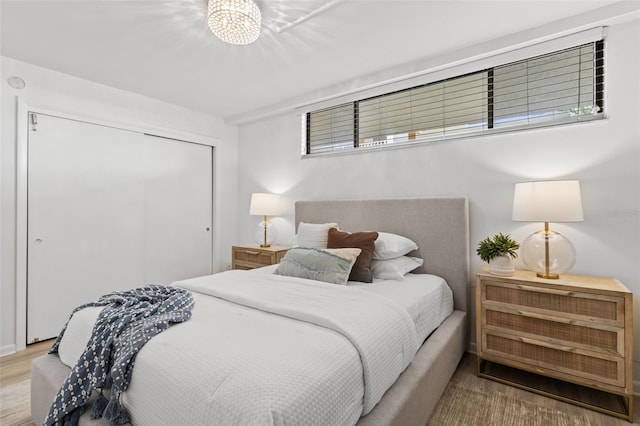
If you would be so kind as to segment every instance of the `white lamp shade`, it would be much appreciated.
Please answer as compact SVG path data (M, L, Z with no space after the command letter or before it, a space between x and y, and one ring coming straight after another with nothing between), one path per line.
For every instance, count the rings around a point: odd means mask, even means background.
M283 212L279 195L268 193L253 193L251 197L250 208L250 215L255 215L268 216L279 215Z
M584 220L583 215L579 180L564 180L562 181L545 181L516 183L515 188L512 216L512 220L517 221L546 222L578 222Z

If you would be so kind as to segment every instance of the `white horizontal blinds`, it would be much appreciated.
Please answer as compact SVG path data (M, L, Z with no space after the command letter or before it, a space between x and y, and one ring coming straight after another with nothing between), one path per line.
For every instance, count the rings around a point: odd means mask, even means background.
M493 97L494 128L522 125L534 125L552 121L577 119L586 115L594 115L602 110L602 105L598 105L595 87L598 73L602 74L602 69L596 66L596 42L494 68Z
M307 113L306 154L324 153L369 147L416 143L425 141L469 136L482 133L508 131L602 118L604 94L604 43L600 40L463 75Z
M417 141L444 137L448 135L471 132L487 126L487 73L483 71L465 76L450 79L364 100L358 102L358 131L360 147Z
M487 72L483 71L476 73L444 81L445 94L443 115L444 117L443 130L444 136L474 132L487 127Z
M414 127L409 135L408 140L413 141L419 138L424 139L441 137L444 124L445 88L444 82L437 82L419 87L413 90L414 99L415 99L412 115Z
M306 118L307 130L307 154L323 153L339 151L343 151L354 147L355 134L354 133L354 103L349 103L334 107L308 113Z
M393 141L394 136L407 140L407 134L412 131L413 127L412 122L413 121L412 112L413 105L412 96L413 89L411 89L369 99L358 102L358 146L370 146Z

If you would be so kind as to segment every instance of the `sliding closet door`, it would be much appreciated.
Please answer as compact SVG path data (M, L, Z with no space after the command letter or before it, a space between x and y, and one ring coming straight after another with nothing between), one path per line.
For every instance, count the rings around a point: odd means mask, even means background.
M144 261L145 283L169 283L176 280L210 274L212 270L212 234L211 230L212 204L212 147L145 135L145 156L143 163L147 172L145 184L144 205L144 233L142 237Z
M132 288L153 283L168 283L174 280L211 273L212 147L153 137L130 131L38 114L36 122L29 130L27 280L27 343L56 336L74 307L92 300L107 292Z

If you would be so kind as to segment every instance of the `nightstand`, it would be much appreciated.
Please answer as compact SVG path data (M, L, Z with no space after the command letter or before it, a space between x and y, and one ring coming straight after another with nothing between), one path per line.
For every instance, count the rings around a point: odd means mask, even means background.
M560 279L539 279L534 272L517 270L512 277L497 276L484 272L478 274L476 294L476 326L478 361L477 368L478 375L632 421L633 412L632 351L632 292L617 279L569 275L561 275ZM586 398L581 396L590 393L596 393Z
M257 245L249 245L245 246L232 246L232 269L238 269L247 270L279 263L289 249L288 247L278 246L271 246L266 248L260 247Z

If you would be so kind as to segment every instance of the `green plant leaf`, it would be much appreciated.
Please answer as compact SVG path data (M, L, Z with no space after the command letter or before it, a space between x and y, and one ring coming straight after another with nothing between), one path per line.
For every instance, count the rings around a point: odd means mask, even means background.
M487 263L489 263L493 258L503 256L509 256L514 259L517 258L517 251L520 246L515 240L513 240L509 234L504 234L500 233L493 236L493 238L487 237L479 243L476 251L481 260Z

